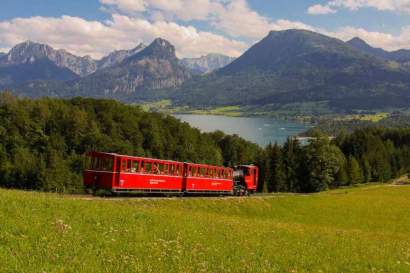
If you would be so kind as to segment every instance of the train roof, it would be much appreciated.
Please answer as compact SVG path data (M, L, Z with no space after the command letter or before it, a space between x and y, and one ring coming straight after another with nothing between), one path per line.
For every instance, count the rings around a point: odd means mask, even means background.
M176 161L172 160L160 159L145 157L138 156L134 156L124 155L116 153L102 152L92 151L86 154L91 155L102 155L111 156L122 157L133 158L151 160L155 160L163 162L176 163L181 164L185 163L190 165L207 167L210 168L216 168L233 169L229 167L228 167L212 165L199 163L185 162Z

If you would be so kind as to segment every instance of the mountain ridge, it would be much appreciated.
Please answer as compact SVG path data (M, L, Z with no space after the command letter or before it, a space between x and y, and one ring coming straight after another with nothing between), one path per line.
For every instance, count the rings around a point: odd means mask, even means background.
M194 105L198 107L204 107L212 105L250 105L283 104L299 102L318 101L327 101L334 106L342 105L347 108L356 107L368 107L367 103L357 104L356 100L377 96L378 104L382 103L388 92L394 96L394 103L399 102L400 95L405 95L404 99L407 104L409 97L407 92L410 82L409 72L404 67L393 67L382 60L369 56L340 40L307 30L288 30L284 31L272 31L263 39L254 45L232 63L210 75L186 82L174 96L174 100L179 104Z
M324 103L335 109L341 110L395 107L410 107L410 67L406 62L401 63L376 56L367 52L372 49L366 42L356 39L346 42L314 32L305 30L286 30L284 31L272 31L263 39L251 47L239 57L225 66L207 73L199 75L188 68L176 57L174 45L163 39L157 38L148 46L140 45L133 49L113 52L107 56L107 65L86 76L55 81L46 74L43 79L34 79L19 86L13 85L17 93L30 96L50 95L66 97L79 96L112 98L130 102L146 100L171 99L176 105L188 105L194 107L207 107L233 105L246 105L262 106L269 105L273 108L292 103L317 102ZM374 52L384 53L380 49ZM403 54L407 51L397 51Z
M402 49L394 51L388 51L381 48L377 48L373 47L367 43L367 42L357 37L356 37L346 42L348 44L357 49L365 53L369 54L373 56L387 60L394 61L401 63L406 63L410 62L410 50L404 49Z
M96 65L94 60L90 56L80 57L74 55L63 49L56 50L49 45L28 41L16 45L4 56L0 60L0 65L16 65L33 62L40 59L48 59L60 68L67 68L79 76L86 76L96 71Z
M203 74L212 72L226 66L236 59L236 58L224 55L222 54L210 53L197 58L185 58L179 61L182 65L188 68L196 74Z

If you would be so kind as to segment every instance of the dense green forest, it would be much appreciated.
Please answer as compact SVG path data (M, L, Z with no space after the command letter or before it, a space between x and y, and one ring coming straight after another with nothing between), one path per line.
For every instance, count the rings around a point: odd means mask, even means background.
M231 165L255 162L262 150L261 148L236 136L229 136L219 132L205 134L172 117L157 113L146 113L137 106L126 105L112 100L102 100L78 98L67 100L46 98L37 100L21 99L3 92L0 96L0 186L4 187L63 192L82 192L82 172L84 164L84 155L87 151L94 150L142 156L221 165Z
M8 93L1 93L0 98L0 187L75 193L82 192L82 174L84 163L84 155L87 151L94 150L183 161L232 166L239 164L256 164L262 169L259 190L267 192L315 192L337 187L368 182L384 182L410 171L410 129L392 129L370 128L357 130L352 133L342 133L332 140L316 131L315 138L304 146L292 137L282 146L270 144L264 149L237 136L226 135L221 132L203 133L172 117L163 114L145 112L138 106L126 105L116 101L78 98L67 100L46 98L35 100L18 98Z
M265 149L263 157L258 160L262 170L262 183L259 190L269 192L316 192L338 187L373 182L385 182L409 172L410 168L410 128L395 129L391 128L373 128L369 127L349 133L341 133L333 140L318 131L314 134L315 138L306 145L301 145L296 139L290 139L282 146L276 145L270 145Z

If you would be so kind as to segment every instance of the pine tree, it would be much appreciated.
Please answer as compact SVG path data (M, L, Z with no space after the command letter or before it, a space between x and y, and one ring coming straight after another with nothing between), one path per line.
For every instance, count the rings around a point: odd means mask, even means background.
M267 178L268 183L267 186L267 190L270 192L284 192L289 190L286 184L285 170L283 162L282 153L281 149L277 143L273 146L269 147L268 151L269 151L268 157L269 171Z
M336 173L335 180L335 185L338 186L344 186L349 184L349 179L346 168L346 164L341 164L339 171Z
M364 179L362 171L358 162L355 157L351 156L350 156L348 160L348 174L349 184L353 185L354 184L363 183Z

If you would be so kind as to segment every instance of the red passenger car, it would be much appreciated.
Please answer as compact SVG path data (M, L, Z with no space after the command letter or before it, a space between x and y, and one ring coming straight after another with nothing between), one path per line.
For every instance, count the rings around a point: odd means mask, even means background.
M183 178L184 164L179 162L139 157L134 157L108 153L91 152L87 155L89 156L88 165L84 173L84 184L87 188L108 190L114 192L172 192L179 193L183 191Z
M255 166L239 166L235 172L236 174L234 179L234 170L231 168L214 166L201 164L187 163L149 158L120 155L112 153L91 152L87 154L87 165L84 174L84 183L85 187L93 190L101 189L110 191L114 193L135 192L145 193L156 192L161 193L214 194L236 194L241 195L247 193L256 191L258 180L258 168Z
M208 193L233 194L233 169L229 168L206 165L201 164L185 163L186 172L185 175L186 182L185 189L187 193Z

